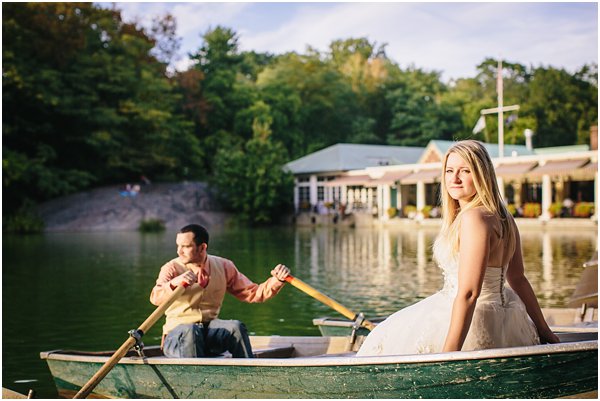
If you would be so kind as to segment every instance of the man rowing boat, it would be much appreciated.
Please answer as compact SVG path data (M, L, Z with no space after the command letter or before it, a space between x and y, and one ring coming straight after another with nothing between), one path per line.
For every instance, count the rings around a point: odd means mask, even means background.
M226 291L245 303L263 302L275 296L285 284L285 279L290 273L290 269L279 263L271 272L271 277L261 284L254 283L238 270L232 261L221 257L207 254L209 235L205 228L195 223L182 228L177 235L176 240L178 257L163 265L150 296L150 302L157 306L167 300L176 288L183 283L189 284L185 291L165 312L166 322L163 327L163 351L166 357L201 357L218 355L226 351L230 352L234 358L251 358L253 355L246 327L240 320L222 320L218 318Z

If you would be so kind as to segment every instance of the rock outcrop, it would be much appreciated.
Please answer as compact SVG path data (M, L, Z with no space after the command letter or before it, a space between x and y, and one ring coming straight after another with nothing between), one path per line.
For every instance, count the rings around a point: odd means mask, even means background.
M124 192L119 186L108 186L55 199L39 206L38 211L45 223L47 232L110 231L136 231L143 220L158 219L163 221L167 229L176 230L189 223L196 223L204 225L208 228L225 224L230 215L224 212L206 184L199 182L185 182L183 183L161 183L142 186L139 192L134 195Z

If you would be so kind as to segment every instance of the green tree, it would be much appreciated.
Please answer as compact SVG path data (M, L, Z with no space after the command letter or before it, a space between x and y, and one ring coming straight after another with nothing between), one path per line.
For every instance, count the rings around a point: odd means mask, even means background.
M390 110L385 98L387 87L392 81L393 72L399 68L387 58L385 51L386 44L379 45L369 42L367 38L352 38L344 40L335 40L330 45L330 50L327 57L335 68L342 74L350 85L356 97L357 107L355 112L351 117L351 132L347 140L352 143L385 143L390 121Z
M212 183L218 190L228 207L238 215L242 221L255 225L260 224L268 224L276 221L277 217L289 210L292 195L293 179L290 173L283 170L283 166L288 160L286 151L282 144L271 141L271 128L272 118L269 112L269 107L261 101L254 106L256 114L252 125L254 137L243 145L233 149L229 148L221 148L216 158L215 172Z
M251 125L252 119L248 120L248 110L259 99L256 91L255 82L257 75L270 60L270 56L253 52L243 53L239 52L239 36L229 28L219 26L208 30L203 36L203 42L199 49L191 58L197 62L191 70L182 73L177 77L185 100L184 109L195 122L195 133L201 141L206 152L203 169L208 172L212 171L217 150L225 144L242 142L252 137Z
M443 95L447 90L445 85L441 83L439 73L435 72L426 72L419 69L410 69L402 73L398 82L388 92L386 97L389 103L392 116L387 142L393 145L416 146L425 146L431 139L451 139L456 132L460 132L462 125L460 111L457 107L444 101Z
M340 72L324 61L317 52L309 52L309 55L287 54L279 58L259 75L257 82L262 97L278 117L274 119L273 132L274 138L285 145L292 158L300 157L305 154L333 144L346 141L352 128L352 117L358 110L357 99L350 85Z
M202 82L202 95L207 105L206 115L202 119L205 123L199 129L198 133L201 137L213 134L219 130L233 131L233 124L235 112L234 105L235 101L234 86L236 82L237 72L243 58L239 54L239 36L231 29L218 26L216 28L208 31L203 36L203 44L195 55L194 53L191 58L196 61L194 68L202 72L204 78Z
M530 88L530 97L528 101L528 107L537 122L537 128L534 143L537 147L548 146L568 145L578 143L589 143L589 134L590 126L597 123L597 86L583 75L571 74L562 69L546 68L539 68L535 70L533 79ZM581 72L587 68L584 67Z
M174 178L181 177L184 171L196 171L201 157L201 150L190 125L178 111L180 100L166 74L166 64L158 61L151 53L157 41L142 30L122 21L119 11L101 9L90 3L12 3L3 5L3 58L5 73L3 83L3 160L4 188L8 198L2 212L16 209L26 198L39 201L85 188L92 184L103 184L134 180L143 174L155 177Z

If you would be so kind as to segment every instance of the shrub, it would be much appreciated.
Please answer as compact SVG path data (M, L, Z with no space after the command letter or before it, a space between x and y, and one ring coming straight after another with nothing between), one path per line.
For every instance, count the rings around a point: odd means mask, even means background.
M43 232L45 225L43 220L39 216L35 210L32 202L25 201L21 207L13 214L4 219L3 224L3 230L7 232L22 234L30 234Z
M560 217L561 215L562 210L563 206L561 202L555 202L553 203L552 203L548 210L552 217Z
M594 203L590 202L580 202L575 204L573 211L573 215L576 217L590 217L594 212Z
M405 217L414 218L416 214L417 211L416 206L410 205L406 205L403 209L403 213Z
M434 206L429 205L425 205L421 211L423 217L428 218L430 217L430 213L433 207Z
M146 220L143 220L140 224L138 230L141 232L160 232L165 230L165 225L163 221L159 219L150 219Z
M523 209L523 215L524 217L535 218L540 216L541 214L541 205L538 203L525 203Z

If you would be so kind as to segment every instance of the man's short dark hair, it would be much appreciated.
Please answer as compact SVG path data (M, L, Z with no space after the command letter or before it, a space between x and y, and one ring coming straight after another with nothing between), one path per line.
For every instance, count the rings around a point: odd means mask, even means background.
M197 246L205 242L208 246L209 240L209 235L207 230L203 226L196 224L191 224L187 225L180 229L179 233L183 234L184 233L190 232L194 233L194 241Z

